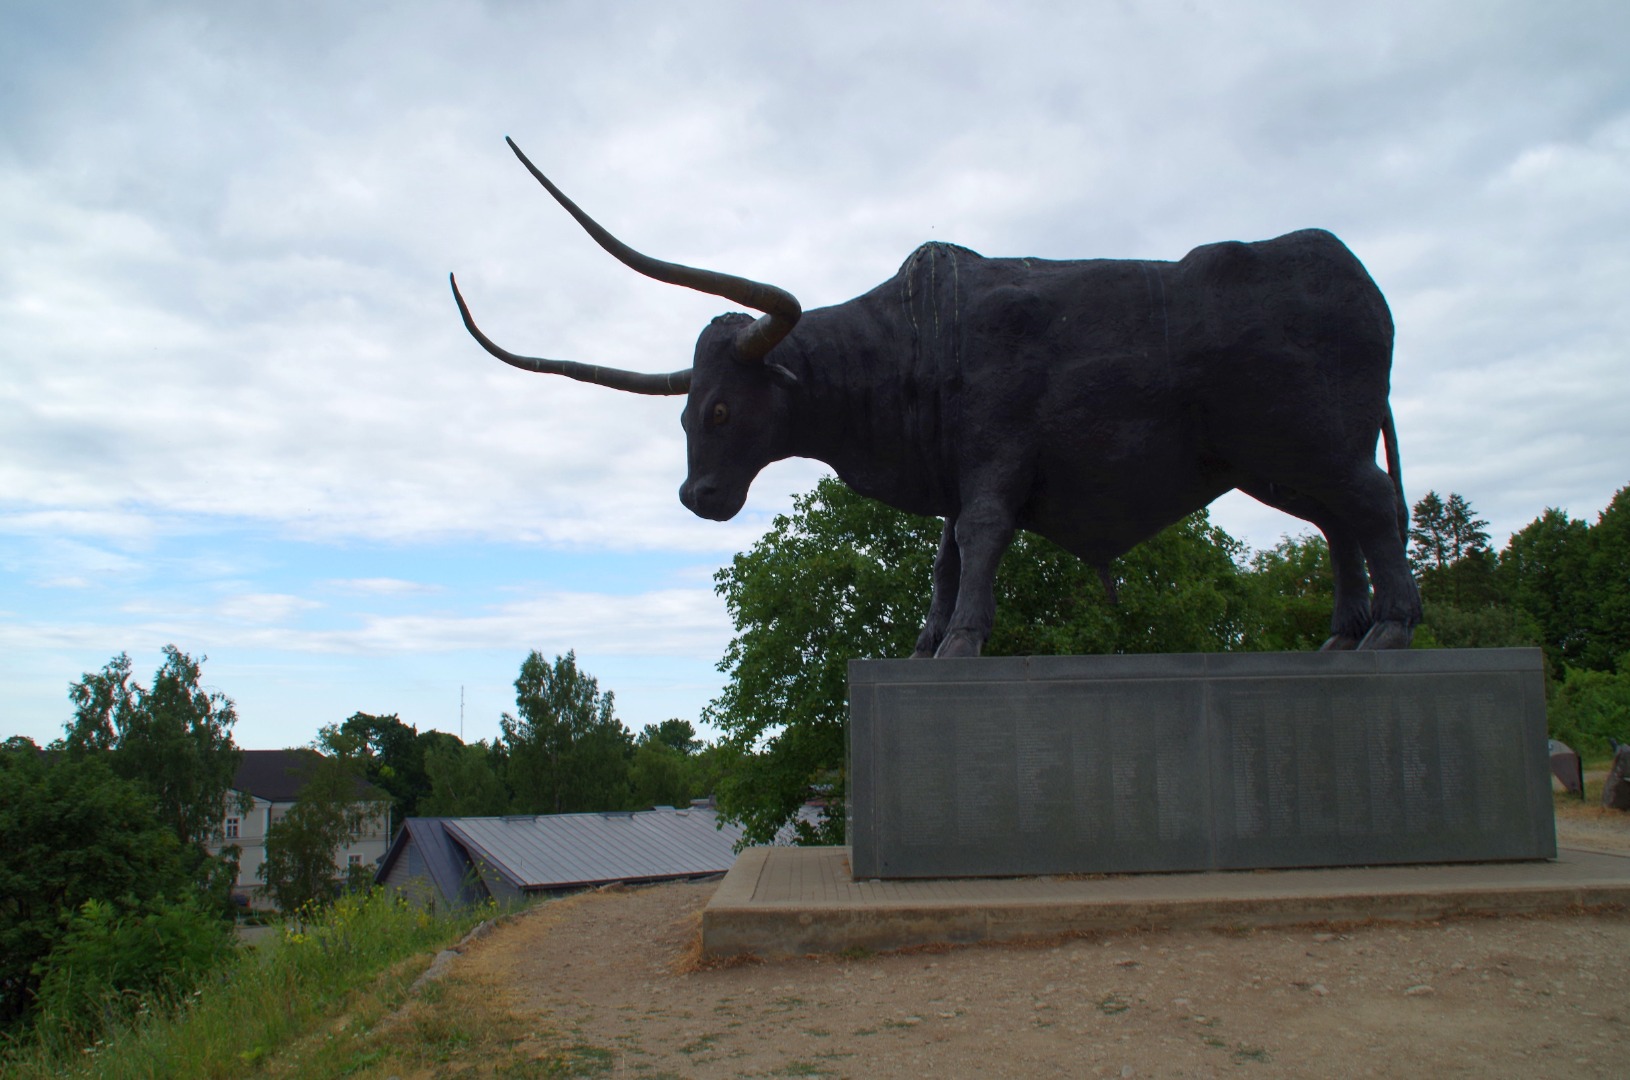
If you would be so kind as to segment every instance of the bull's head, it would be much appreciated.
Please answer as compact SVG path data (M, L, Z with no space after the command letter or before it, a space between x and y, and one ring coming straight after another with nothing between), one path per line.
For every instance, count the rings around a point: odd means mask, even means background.
M797 380L788 370L767 360L771 350L788 335L802 314L798 300L783 289L744 278L650 258L623 244L581 210L528 160L512 140L505 140L527 169L603 248L633 270L656 279L729 299L765 313L760 319L738 313L719 316L699 335L692 368L665 374L646 374L574 362L518 356L496 345L476 325L451 274L450 281L464 324L472 336L492 355L523 370L559 375L633 393L688 396L681 421L687 433L689 473L679 492L682 503L699 516L725 521L739 512L753 478L767 463L787 456L784 385Z

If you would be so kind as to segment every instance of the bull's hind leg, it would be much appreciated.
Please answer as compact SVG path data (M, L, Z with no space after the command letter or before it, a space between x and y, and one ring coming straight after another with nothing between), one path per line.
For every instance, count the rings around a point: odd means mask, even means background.
M1327 511L1322 503L1297 492L1270 483L1241 483L1240 488L1257 500L1312 523L1324 534L1329 550L1333 580L1333 608L1329 634L1320 651L1355 650L1371 628L1372 618L1369 580L1366 573L1361 547L1347 530Z
M943 639L957 601L961 562L956 540L956 516L947 515L934 565L930 608L913 653L913 658L932 658Z
M1337 537L1350 538L1361 550L1372 590L1366 630L1355 647L1341 642L1329 647L1354 647L1361 650L1399 649L1408 647L1421 616L1420 598L1406 558L1399 514L1399 496L1391 478L1371 461L1356 465L1343 484L1326 489L1302 491L1299 496L1319 503L1318 516L1328 520L1327 536L1331 538L1334 562ZM1341 573L1338 569L1338 610L1332 638L1345 638L1358 623L1354 611L1342 611ZM1346 618L1346 629L1338 623Z
M1352 485L1352 525L1368 566L1373 586L1372 626L1357 647L1361 650L1398 649L1408 648L1422 612L1418 590L1408 564L1400 522L1399 494L1392 478L1372 462L1366 462L1359 470Z

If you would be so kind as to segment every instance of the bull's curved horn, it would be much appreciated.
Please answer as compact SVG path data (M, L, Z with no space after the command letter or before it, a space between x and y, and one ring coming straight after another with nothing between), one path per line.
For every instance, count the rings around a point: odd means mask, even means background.
M758 362L791 331L801 316L801 305L792 294L775 286L736 276L659 260L640 253L621 242L586 214L533 165L511 138L506 136L506 142L525 167L578 222L602 248L635 271L660 281L683 286L729 299L767 314L739 333L735 343L742 360Z
M561 375L576 380L634 393L653 395L686 395L691 381L691 368L664 374L647 374L573 362L520 356L503 349L490 340L476 325L458 288L455 276L449 274L450 284L465 327L484 349L507 364L532 372Z

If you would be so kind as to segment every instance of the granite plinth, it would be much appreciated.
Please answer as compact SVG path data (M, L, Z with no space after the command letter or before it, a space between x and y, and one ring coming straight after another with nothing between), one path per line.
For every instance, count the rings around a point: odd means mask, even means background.
M1555 858L1540 652L1534 648L1343 653L1213 654L850 662L849 833L855 878L913 878L1346 866Z

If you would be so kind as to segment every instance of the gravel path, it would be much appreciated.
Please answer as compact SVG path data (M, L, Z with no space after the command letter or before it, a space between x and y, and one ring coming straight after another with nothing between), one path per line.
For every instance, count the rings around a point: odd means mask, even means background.
M599 1075L639 1077L939 1076L1278 1077L1627 1077L1630 1069L1630 917L1622 913L1260 931L1238 936L1199 931L1118 934L1021 947L987 947L699 969L695 964L699 916L715 884L695 883L589 893L544 905L471 946L455 967L463 1001L487 1001L528 1025L593 1049ZM1598 846L1630 851L1630 819L1585 817ZM1571 812L1561 820L1564 843L1575 835Z

